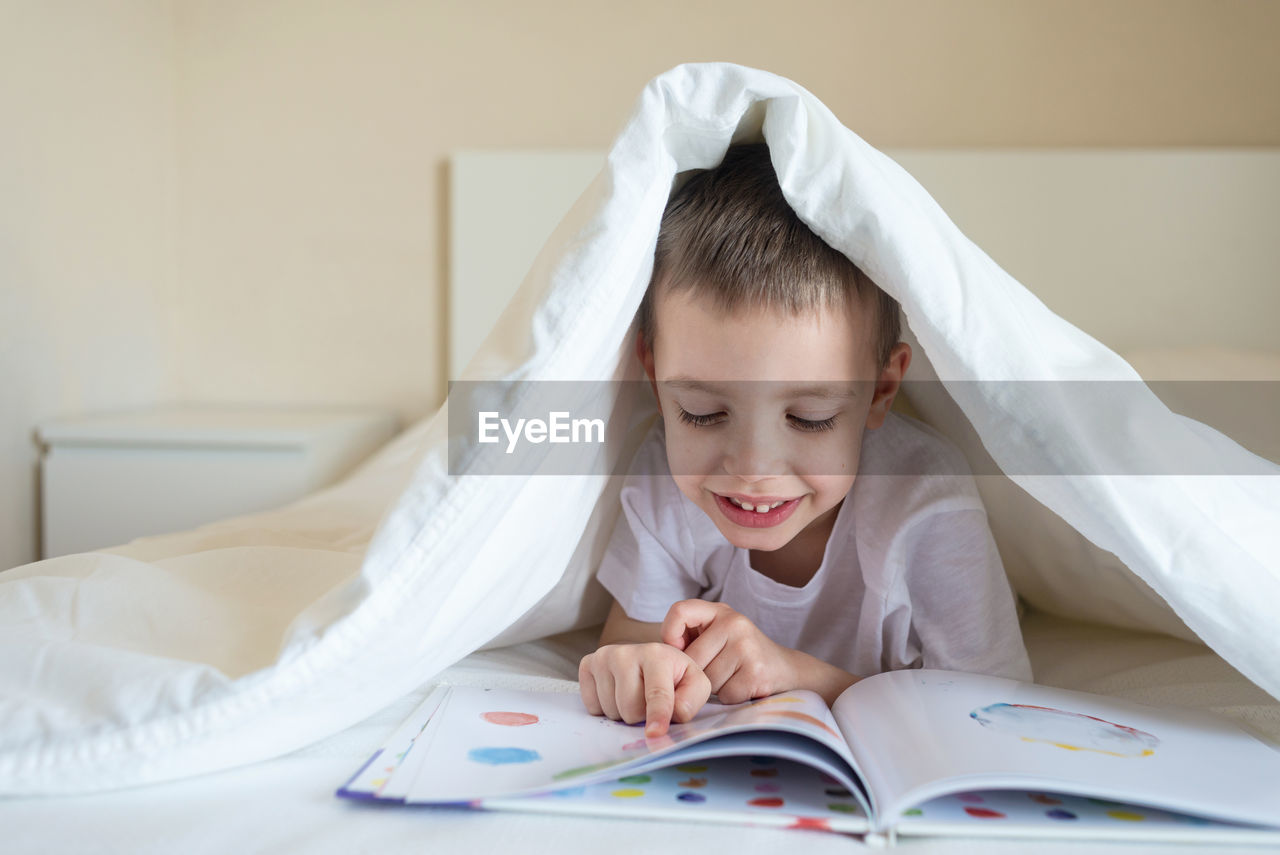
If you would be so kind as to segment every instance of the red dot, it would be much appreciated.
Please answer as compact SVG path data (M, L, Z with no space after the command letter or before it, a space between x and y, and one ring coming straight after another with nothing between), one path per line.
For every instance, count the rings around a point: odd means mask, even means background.
M796 817L792 824L786 827L794 829L807 829L831 831L830 823L826 819L814 817Z
M782 798L772 797L763 797L751 800L747 803L752 806L765 807L779 807L783 806L784 802Z
M521 712L501 711L484 712L481 717L493 724L505 726L523 726L537 723L540 719L535 715Z
M965 807L965 812L971 816L979 818L1005 818L1005 814L987 808L971 807Z

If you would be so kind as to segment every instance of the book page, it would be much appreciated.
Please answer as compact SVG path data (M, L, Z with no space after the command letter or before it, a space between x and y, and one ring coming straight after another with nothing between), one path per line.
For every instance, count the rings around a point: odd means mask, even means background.
M577 786L544 794L508 799L486 799L478 806L486 809L732 823L857 833L869 830L865 808L837 778L806 765L769 756L737 755L680 763L641 773L635 772L590 786Z
M1275 825L1280 795L1280 752L1221 717L1197 711L1150 706L1115 698L979 675L927 670L908 670L881 674L853 685L836 702L834 712L888 821L919 802L955 791L1010 788L1069 793L1151 806L1227 821Z
M666 736L646 739L642 722L632 726L587 712L579 695L452 686L448 700L433 717L429 730L435 733L420 758L422 772L413 783L405 800L423 803L459 803L500 796L514 796L594 783L616 777L622 772L675 755L678 759L691 756L690 746L735 734L753 736L735 749L739 753L770 754L769 730L806 737L843 768L845 777L856 778L852 758L825 703L813 692L793 692L735 705L708 702L689 723L673 723Z

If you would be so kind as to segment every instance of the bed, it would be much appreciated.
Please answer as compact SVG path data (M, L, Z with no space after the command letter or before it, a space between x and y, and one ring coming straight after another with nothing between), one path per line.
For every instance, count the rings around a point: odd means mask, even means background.
M1050 307L1126 356L1149 379L1244 377L1268 394L1280 377L1273 324L1280 311L1274 283L1280 260L1266 236L1280 217L1280 151L890 151L935 196L963 230L1023 282L1045 283L1037 293ZM860 848L856 839L821 832L477 812L458 809L395 809L340 801L333 793L438 682L576 692L577 661L594 646L606 603L602 590L590 584L568 596L574 608L557 616L554 634L533 613L439 673L413 678L395 703L281 756L202 775L109 791L44 797L9 796L0 803L5 852L373 852L518 850L525 853L646 852L674 845L689 850L771 851L800 843L814 853ZM1037 682L1142 701L1209 709L1233 718L1280 746L1280 703L1207 648L1151 591L1115 561L1036 512L1005 487L983 488L1011 577L1025 606L1023 627ZM249 565L285 554L310 556L314 575L298 581L308 598L323 602L355 571L385 512L407 484L432 428L426 421L398 437L337 485L276 511L142 540L100 553L99 567L207 556L213 565L239 553ZM560 188L591 178L604 152L489 152L461 152L453 164L451 239L451 359L463 365L531 256L485 252L494 243L536 251L577 192L540 193L530 177L530 198L498 233L492 215L478 231L475 218L494 212L495 180L511 188L510 176L537 176ZM1177 405L1278 461L1273 430L1260 429L1253 395L1226 408L1179 399ZM1022 852L1026 841L903 840L898 845L921 852ZM280 637L304 631L290 624L264 640L264 650L190 652L247 672L275 654ZM1043 852L1164 852L1167 845L1036 842ZM1076 249L1085 244L1108 259L1112 279L1091 278ZM1074 584L1055 584L1046 566L1075 568ZM51 569L32 564L0 576L5 582ZM1217 278L1209 294L1198 271L1211 259ZM1025 538L1028 515L1042 528L1037 538Z

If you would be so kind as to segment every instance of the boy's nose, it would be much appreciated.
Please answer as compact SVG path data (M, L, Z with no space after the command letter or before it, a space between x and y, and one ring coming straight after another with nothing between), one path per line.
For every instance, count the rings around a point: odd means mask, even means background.
M748 482L785 474L780 444L777 439L761 431L745 432L732 440L726 449L723 464L727 473Z

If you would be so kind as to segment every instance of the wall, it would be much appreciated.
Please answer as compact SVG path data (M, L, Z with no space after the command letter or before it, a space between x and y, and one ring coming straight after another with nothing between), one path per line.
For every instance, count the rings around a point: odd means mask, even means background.
M145 406L164 397L175 352L168 337L174 328L173 267L174 147L173 31L169 3L143 0L85 3L0 1L0 569L33 560L37 555L38 501L36 422L58 415Z
M956 0L795 2L648 2L644 4L291 0L95 0L46 2L0 2L0 568L35 558L36 453L31 427L45 418L174 401L392 406L409 420L433 411L445 389L446 162L450 150L491 146L608 147L647 79L682 61L726 60L766 68L801 82L871 143L883 147L974 146L1259 146L1280 144L1280 5L1262 0Z

